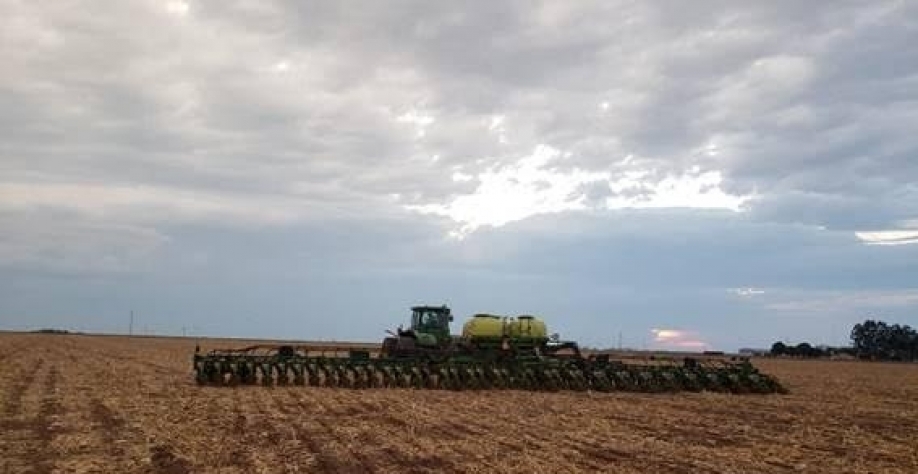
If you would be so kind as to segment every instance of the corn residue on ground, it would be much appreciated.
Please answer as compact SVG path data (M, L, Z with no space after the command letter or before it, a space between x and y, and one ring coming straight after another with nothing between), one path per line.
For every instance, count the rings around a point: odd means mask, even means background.
M760 369L776 376L792 391L789 395L735 395L704 393L650 394L622 393L533 393L514 391L458 392L387 389L357 390L303 387L198 387L190 369L195 340L0 333L0 473L340 473L503 472L726 473L918 473L918 365L829 361L755 360Z

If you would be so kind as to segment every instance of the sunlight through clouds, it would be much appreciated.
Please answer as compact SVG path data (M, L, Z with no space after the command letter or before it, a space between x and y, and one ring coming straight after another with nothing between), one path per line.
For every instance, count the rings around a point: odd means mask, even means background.
M862 242L869 245L885 245L889 246L913 244L918 244L918 219L902 219L895 223L896 229L891 229L864 231L855 232L855 236Z
M654 337L653 342L655 348L659 349L682 350L689 350L698 351L707 349L709 345L701 339L698 333L694 331L675 329L664 329L656 328L651 330Z
M426 129L435 122L435 118L431 115L422 112L417 110L411 110L397 117L396 120L401 123L407 123L413 125L415 128L416 138L423 138L426 134Z
M485 171L477 175L479 184L474 193L457 197L449 204L431 204L406 207L421 213L447 216L461 225L452 235L460 238L485 225L497 227L537 214L558 212L586 208L582 194L578 195L578 189L584 184L607 181L608 173L587 172L577 169L564 173L546 169L547 163L562 156L559 150L541 144L528 156L511 165Z
M188 3L178 0L167 2L165 6L167 12L171 14L179 17L183 17L187 15L189 11L190 7Z
M587 171L575 167L569 170L559 170L554 164L562 164L568 156L557 149L546 145L538 145L531 154L510 165L488 169L474 176L458 172L453 173L453 180L465 182L475 179L480 183L473 193L458 196L448 202L405 206L415 212L445 216L459 224L459 228L452 231L450 235L461 239L482 226L498 227L536 215L590 209L663 208L702 208L740 211L747 197L729 195L719 188L723 178L718 171L701 172L697 167L682 175L670 176L654 181L651 172L638 170L618 173ZM611 195L598 203L588 202L587 188Z

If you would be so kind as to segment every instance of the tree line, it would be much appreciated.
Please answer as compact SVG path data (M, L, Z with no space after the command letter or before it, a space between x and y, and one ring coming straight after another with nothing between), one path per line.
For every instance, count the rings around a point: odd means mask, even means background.
M770 353L774 356L790 356L812 358L832 356L842 354L864 359L898 361L918 361L918 331L907 325L891 324L881 321L867 320L862 323L855 324L849 335L853 345L849 347L818 347L805 342L794 345L789 345L779 341L773 344Z

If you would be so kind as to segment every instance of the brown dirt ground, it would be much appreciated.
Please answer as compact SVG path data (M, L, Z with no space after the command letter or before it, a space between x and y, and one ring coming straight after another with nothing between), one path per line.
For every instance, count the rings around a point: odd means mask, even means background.
M300 387L205 388L194 385L190 369L194 340L0 333L0 473L349 473L494 472L741 473L823 472L832 473L918 473L918 365L823 361L758 360L762 369L779 377L792 390L790 395L659 394L599 393L452 392L400 390L354 390Z

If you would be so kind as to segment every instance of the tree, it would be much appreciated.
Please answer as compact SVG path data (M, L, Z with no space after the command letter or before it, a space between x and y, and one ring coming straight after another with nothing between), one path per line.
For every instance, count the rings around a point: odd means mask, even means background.
M852 340L855 350L859 357L866 358L880 358L881 339L883 334L888 331L885 323L872 320L866 320L865 322L856 324L853 328L850 336Z
M882 321L866 320L865 322L857 324L852 328L851 337L857 357L882 360L918 360L918 332L907 325L894 324L890 325Z
M812 346L810 343L804 342L799 344L798 344L794 350L795 354L800 357L815 358L822 357L826 355L822 349Z
M787 346L783 342L779 341L773 344L770 353L774 356L779 356L787 354Z
M788 345L780 341L773 343L771 350L771 354L775 356L779 356L783 355L795 357L822 357L828 354L822 350L813 346L807 342L803 342L796 345Z

